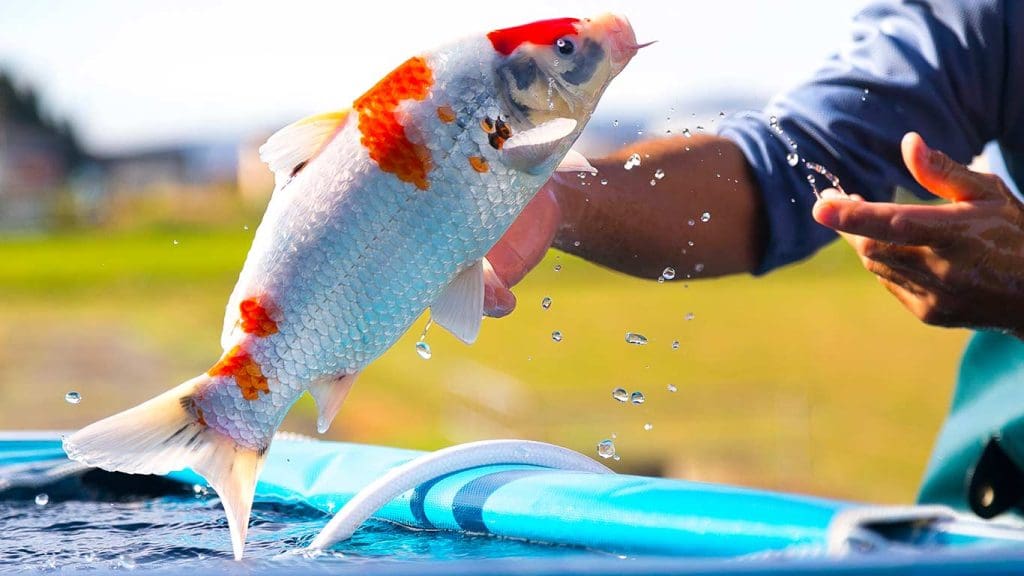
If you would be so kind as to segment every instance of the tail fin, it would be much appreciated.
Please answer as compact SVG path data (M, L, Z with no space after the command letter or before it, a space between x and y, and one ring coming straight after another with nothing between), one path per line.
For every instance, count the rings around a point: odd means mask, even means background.
M220 496L228 521L235 559L242 558L256 482L265 458L264 453L241 446L227 436L207 427L201 416L196 416L190 408L197 387L209 381L210 376L202 375L176 387L140 405L90 425L64 440L64 448L71 459L107 470L138 474L164 474L187 467L204 477Z

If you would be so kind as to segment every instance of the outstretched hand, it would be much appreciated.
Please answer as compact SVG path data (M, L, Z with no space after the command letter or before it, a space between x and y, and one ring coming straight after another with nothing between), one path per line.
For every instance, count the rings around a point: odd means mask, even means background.
M930 149L917 133L908 133L902 141L903 158L913 177L926 189L951 202L938 205L909 205L865 202L855 196L847 198L832 190L826 190L814 208L814 219L840 232L860 256L864 266L919 319L932 325L1002 329L1024 339L1024 207L997 176L974 172L938 151Z

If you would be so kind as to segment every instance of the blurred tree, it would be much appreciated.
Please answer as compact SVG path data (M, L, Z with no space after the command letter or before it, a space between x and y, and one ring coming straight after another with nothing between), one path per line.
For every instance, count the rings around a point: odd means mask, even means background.
M68 168L73 168L87 158L78 141L71 123L67 120L54 119L43 113L36 91L30 87L19 87L10 75L0 69L0 125L7 123L21 125L41 130L51 135L59 141L63 149Z

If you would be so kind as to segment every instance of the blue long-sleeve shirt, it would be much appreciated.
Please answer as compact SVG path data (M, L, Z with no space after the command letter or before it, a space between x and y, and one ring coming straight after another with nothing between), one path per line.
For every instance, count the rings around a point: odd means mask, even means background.
M809 81L775 97L762 112L741 114L724 120L718 134L737 142L751 165L762 194L768 234L758 273L804 258L835 238L835 233L813 221L810 211L815 199L806 180L807 170L787 164L789 144L769 128L769 117L776 116L783 131L796 145L801 158L824 165L839 177L845 190L875 201L888 201L897 185L923 196L927 195L907 171L900 154L900 142L906 131L918 131L932 147L942 150L959 162L969 162L988 142L997 141L1011 171L1018 165L1017 178L1024 177L1024 44L1024 0L907 0L878 2L856 16L851 39ZM828 182L818 175L819 188Z

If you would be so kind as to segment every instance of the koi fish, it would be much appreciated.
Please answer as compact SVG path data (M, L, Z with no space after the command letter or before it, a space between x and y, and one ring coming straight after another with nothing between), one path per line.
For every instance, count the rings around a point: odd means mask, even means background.
M480 329L485 283L495 275L484 257L555 170L595 171L572 147L607 86L639 49L629 22L621 16L605 15L590 19L561 18L493 31L408 59L344 110L304 118L278 131L260 148L261 156L275 175L275 189L228 304L221 339L223 354L208 371L140 405L90 425L67 438L63 446L71 459L106 470L144 474L163 474L188 467L206 479L219 495L227 516L235 559L242 557L256 483L276 429L299 396L308 391L318 404L318 431L326 432L361 370L391 347L428 307L433 321L467 343L474 342Z

